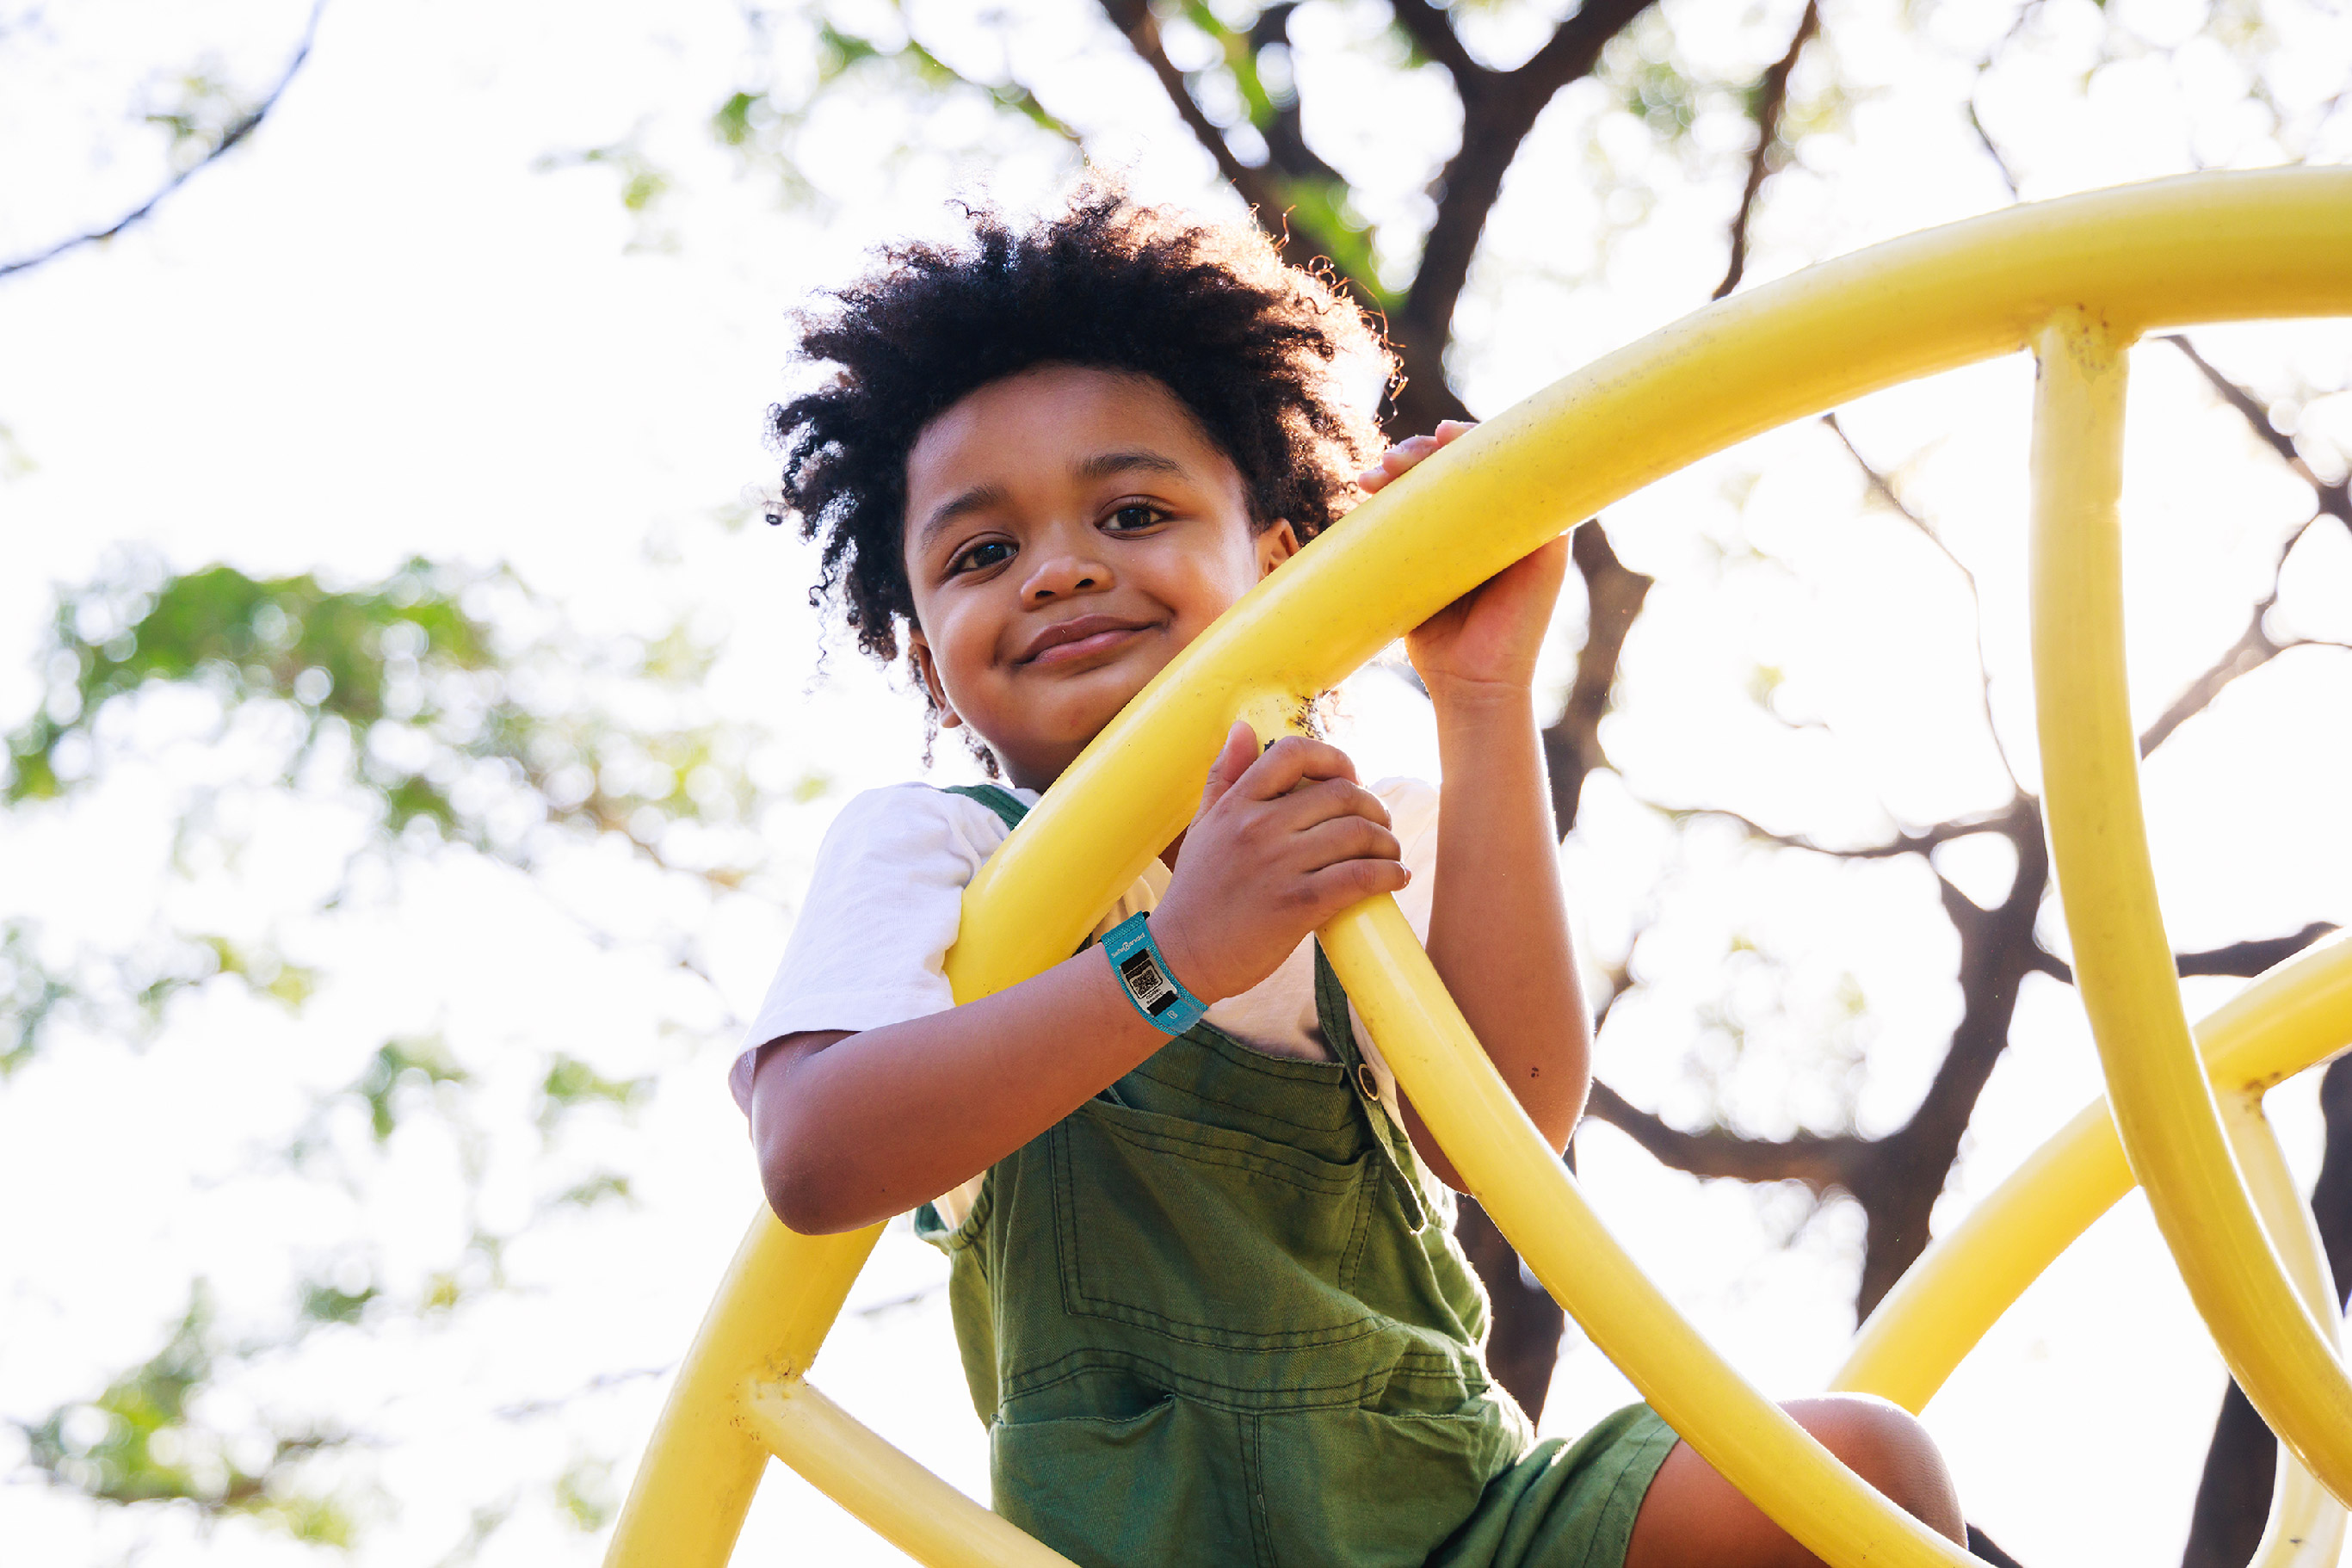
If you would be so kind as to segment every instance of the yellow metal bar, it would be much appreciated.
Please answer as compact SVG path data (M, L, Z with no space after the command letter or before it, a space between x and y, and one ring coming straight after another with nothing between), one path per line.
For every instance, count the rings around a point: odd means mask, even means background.
M1464 1021L1393 900L1383 895L1344 911L1318 932L1332 965L1394 1070L1404 1094L1447 1152L1466 1185L1538 1277L1680 1436L1803 1545L1840 1568L1939 1564L1961 1568L1976 1560L1885 1500L1738 1375L1651 1283L1585 1204L1572 1178L1521 1109Z
M971 1500L899 1451L804 1381L795 1378L755 1384L744 1403L749 1421L765 1445L811 1483L915 1560L937 1568L1073 1568L1068 1560Z
M839 1236L810 1238L785 1229L762 1207L741 1242L677 1376L611 1538L604 1559L607 1568L718 1568L727 1563L767 1460L769 1447L743 1408L743 1391L751 1379L781 1380L805 1373L881 1230L879 1226Z
M2147 854L2126 680L2118 516L2126 334L2095 315L2068 309L2041 333L2033 442L2032 633L2048 826L2079 988L2101 1056L2111 1105L2124 1148L2189 1291L2232 1373L2265 1421L2339 1500L2352 1499L2352 1386L2323 1326L2293 1288L2234 1162L2185 1018Z
M2263 1110L2261 1092L2248 1089L2219 1098L2223 1125L2268 1233L2303 1299L2332 1331L2340 1310L2323 1243ZM2334 1568L2345 1537L2346 1510L2282 1445L2266 1527L2248 1568ZM2341 1337L2330 1331L2329 1343L2337 1344Z
M1922 1411L1961 1360L2037 1277L2134 1184L2104 1098L2085 1107L1916 1261L1860 1330L1831 1388L1875 1394L1915 1412ZM2210 1076L2222 1096L2258 1092L2352 1046L2352 934L2314 947L2268 972L2200 1024L2195 1034Z

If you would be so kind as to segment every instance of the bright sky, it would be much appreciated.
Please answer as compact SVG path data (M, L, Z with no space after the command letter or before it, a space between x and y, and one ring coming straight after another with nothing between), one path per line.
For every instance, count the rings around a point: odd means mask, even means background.
M910 126L888 105L840 105L817 123L807 163L826 200L793 210L702 138L698 121L752 71L734 6L332 2L312 61L266 129L128 237L0 285L0 417L28 468L0 484L0 727L31 711L48 596L136 543L170 563L372 580L414 553L507 563L591 631L653 635L684 614L724 633L708 704L757 737L772 861L746 895L712 900L606 853L563 857L535 883L450 856L401 871L316 927L285 919L323 886L348 826L327 810L226 805L243 853L174 879L167 821L193 786L241 765L165 713L133 739L154 751L80 808L0 824L0 917L37 912L52 945L121 942L160 909L172 928L272 937L332 978L299 1019L218 985L186 999L152 1049L73 1035L1 1091L0 1415L36 1416L152 1353L203 1274L233 1330L277 1324L302 1278L413 1280L457 1254L471 1226L516 1231L507 1289L440 1320L330 1330L225 1382L206 1413L320 1412L372 1436L331 1468L371 1517L362 1563L452 1562L478 1510L510 1512L473 1561L587 1563L600 1550L553 1503L557 1475L614 1497L758 1191L722 1069L787 933L809 853L843 799L920 771L917 707L845 650L816 678L804 548L718 520L766 469L760 414L787 384L791 308L885 237L940 226L942 195L977 181L1024 200L1059 176L1037 152L959 161L994 134L961 109ZM1748 855L1727 834L1676 835L1644 801L1728 805L1837 841L1997 803L2006 787L1976 713L1965 595L1931 549L1877 510L1833 439L1810 425L1756 441L1613 509L1612 537L1659 585L1628 650L1612 756L1563 859L1597 959L1615 962L1634 929L1648 995L1612 1020L1597 1066L1629 1098L1680 1119L1705 1113L1699 1005L1727 1000L1752 1026L1714 1092L1767 1131L1788 1131L1787 1075L1841 1047L1870 1052L1853 1112L1872 1131L1906 1115L1958 1010L1948 937L1916 863L1840 867ZM1999 1327L1928 1412L1975 1518L2027 1563L2174 1561L2222 1374L2137 1197L2093 1231ZM1531 139L1464 310L1459 386L1486 414L1702 301L1719 272L1730 164L1658 153L1591 82L1566 93ZM2305 649L2247 680L2158 756L2147 789L2168 914L2184 948L2352 920L2350 655ZM1957 110L1972 60L2008 21L1955 6L1911 30L1884 4L1827 5L1826 35L1853 97L1764 210L1751 279L2007 200ZM1717 1345L1777 1396L1817 1389L1851 1333L1858 1215L1664 1172L1605 1127L1581 1141L1583 1183L1610 1224ZM2168 349L2137 356L2127 503L2137 700L2150 715L2239 631L2276 542L2309 505ZM2091 6L2053 4L1980 105L2035 196L2284 154L2214 48L2093 67ZM0 254L117 210L149 164L91 165L145 74L215 49L243 82L268 80L302 8L92 6L54 85L0 97L11 193ZM1869 399L1848 427L1932 512L1981 582L2000 738L2032 784L2021 525L2030 367L2011 360ZM829 1343L816 1380L853 1411L980 1496L987 1477L929 1249L894 1232ZM1143 76L1080 0L1036 0L1012 58L1057 111L1109 137L1144 195L1231 208ZM268 1155L384 1038L440 1029L482 1080L476 1140L423 1120L377 1157L289 1175ZM1942 1215L1989 1189L2098 1087L2073 994L2032 981ZM93 1510L38 1485L0 1483L0 1534L28 1562L310 1562L310 1552L257 1526ZM1343 64L1302 79L1319 137L1381 219L1410 213L1445 124L1437 101L1369 100ZM2268 389L2310 385L2303 427L2352 449L2352 331L2321 323L2200 333L2213 358ZM593 1118L544 1150L528 1125L534 1077L554 1047L659 1086L634 1122ZM739 1560L897 1561L793 1478L773 1475ZM1377 670L1351 685L1349 743L1370 773L1434 771L1425 715ZM2295 553L2279 613L2294 630L2352 638L2352 537L2321 528ZM1665 13L1727 80L1780 52L1796 9L1685 3ZM2352 19L2283 23L2281 102L2316 101L2352 75ZM543 160L635 135L679 184L646 232L621 209L612 173ZM1545 1426L1572 1433L1630 1395L1621 1377L1572 1335ZM605 1166L632 1173L635 1202L532 1221L545 1195ZM2272 1097L2277 1124L2307 1182L2318 1123L2308 1082ZM1299 53L1362 31L1369 7L1318 3L1298 13ZM2200 5L2115 5L2158 45L2193 34ZM1746 695L1759 666L1782 671L1777 710L1835 733L1774 723ZM2352 156L2351 115L2304 144L2321 162ZM1945 869L1971 891L2003 877L1957 846ZM1502 58L1523 47L1503 14L1473 39ZM1743 980L1735 937L1780 962ZM1720 116L1694 132L1700 148L1738 145ZM696 944L711 986L669 962ZM2233 984L2191 983L2193 1016Z

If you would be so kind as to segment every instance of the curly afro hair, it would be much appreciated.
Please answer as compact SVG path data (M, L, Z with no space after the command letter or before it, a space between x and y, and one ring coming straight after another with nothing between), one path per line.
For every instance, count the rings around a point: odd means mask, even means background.
M907 458L925 426L971 391L1036 365L1066 363L1151 376L1171 392L1238 468L1258 529L1286 520L1304 543L1360 499L1354 478L1381 449L1377 422L1346 395L1341 372L1353 366L1393 378L1395 363L1361 311L1322 277L1286 266L1259 230L1211 226L1181 214L1135 205L1119 189L1088 186L1059 216L1021 226L992 208L964 208L968 235L957 243L907 242L886 248L876 269L801 316L803 359L838 367L827 384L770 410L771 435L782 455L782 500L807 539L822 542L822 571L810 602L836 605L865 651L886 663L899 656L901 622L914 618L902 544Z

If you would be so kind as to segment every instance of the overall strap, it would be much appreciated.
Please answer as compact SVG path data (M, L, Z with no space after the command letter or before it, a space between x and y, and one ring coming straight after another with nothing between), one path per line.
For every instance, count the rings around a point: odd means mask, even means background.
M1340 1066L1393 1184L1412 1232L1418 1234L1430 1223L1427 1205L1412 1172L1417 1162L1405 1132L1379 1100L1376 1078L1355 1040L1348 1000L1318 942L1315 949L1317 1007L1323 1034ZM945 792L971 798L992 809L1010 828L1017 828L1030 808L1009 790L995 784L948 786ZM1115 1097L1116 1085L1104 1092ZM1091 934L1079 949L1092 944Z
M1029 807L1010 791L993 783L975 785L947 786L944 793L965 796L986 805L1003 820L1008 829L1018 827Z
M1429 1224L1428 1206L1412 1172L1417 1161L1405 1131L1379 1099L1377 1078L1360 1048L1354 1034L1348 998L1318 941L1315 951L1317 1007L1323 1034L1344 1072L1397 1192L1411 1230L1417 1235Z

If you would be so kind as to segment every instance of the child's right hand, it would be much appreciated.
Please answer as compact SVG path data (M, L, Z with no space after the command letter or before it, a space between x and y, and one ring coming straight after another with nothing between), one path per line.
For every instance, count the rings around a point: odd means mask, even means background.
M1401 891L1411 879L1380 798L1359 784L1346 753L1325 742L1295 736L1280 739L1260 754L1249 725L1236 723L1210 771L1201 807L1183 838L1169 890L1150 917L1154 935L1179 981L1207 1003L1248 990L1270 974L1311 931L1339 911L1376 893Z

